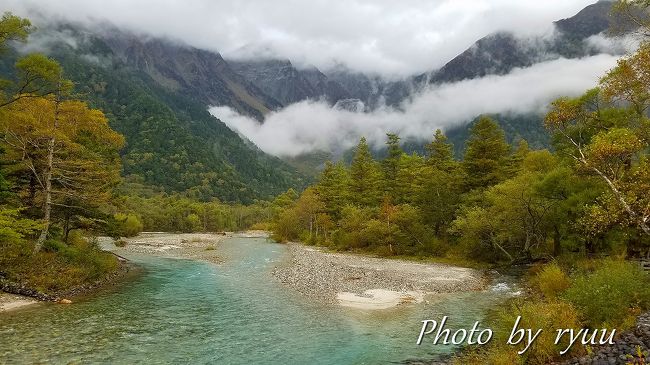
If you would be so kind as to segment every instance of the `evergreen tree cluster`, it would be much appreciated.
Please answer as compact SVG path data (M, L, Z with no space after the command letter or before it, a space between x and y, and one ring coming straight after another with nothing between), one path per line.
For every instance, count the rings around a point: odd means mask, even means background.
M642 220L647 218L648 199L638 191L647 184L648 122L644 114L614 103L606 104L608 85L603 81L602 90L591 91L581 98L558 100L546 119L546 126L554 135L557 152L531 149L524 139L515 146L509 145L499 124L489 117L480 117L472 127L462 160L454 159L454 147L439 129L423 155L403 153L396 134L387 134L387 156L379 162L373 158L366 140L362 138L356 148L350 165L328 162L316 184L304 191L275 216L273 225L276 238L281 241L298 240L340 249L361 249L385 255L453 256L493 262L520 262L572 252L584 254L622 252L632 255L646 254L650 241ZM621 123L625 130L612 135L611 126ZM615 176L609 177L605 167L615 162ZM593 98L600 99L602 110L589 110L594 104ZM585 139L576 144L571 135L578 135ZM603 154L603 162L595 158L596 151ZM591 128L591 137L583 132ZM630 180L621 181L622 173Z

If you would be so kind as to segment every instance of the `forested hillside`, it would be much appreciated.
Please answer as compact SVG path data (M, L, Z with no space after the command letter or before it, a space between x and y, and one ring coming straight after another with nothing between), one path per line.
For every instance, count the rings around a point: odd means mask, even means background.
M103 110L113 128L125 136L127 143L121 152L124 163L124 174L129 181L141 183L168 192L185 192L197 199L208 200L214 198L235 202L250 202L256 199L267 198L288 188L302 186L302 179L296 171L278 159L265 154L244 140L207 112L204 101L182 91L170 91L161 86L146 73L123 63L102 40L90 34L67 28L52 31L60 37L48 45L51 56L61 63L65 76L74 82L78 97L87 101L94 107ZM18 54L14 53L2 59L4 69L9 70ZM64 41L63 36L77 40L73 47Z
M262 202L248 206L221 202L248 202L273 195L282 189L302 183L284 163L257 150L205 111L201 104L189 98L157 88L146 75L134 71L114 60L103 42L89 38L74 49L58 43L49 56L39 53L18 53L11 46L29 44L28 38L34 29L29 20L6 13L0 19L0 58L2 73L0 80L0 290L51 300L114 275L123 268L114 256L101 250L92 236L101 235L119 237L136 235L143 230L194 231L242 230L269 216L269 205Z

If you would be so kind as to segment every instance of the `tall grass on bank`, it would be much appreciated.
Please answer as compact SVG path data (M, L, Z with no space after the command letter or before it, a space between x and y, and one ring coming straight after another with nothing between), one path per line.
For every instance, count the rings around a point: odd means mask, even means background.
M488 324L495 331L494 338L487 346L469 348L454 360L456 364L489 364L493 365L520 364L546 364L550 362L564 360L587 353L588 349L580 344L574 345L568 353L563 356L558 354L569 345L564 338L558 345L554 344L557 329L616 329L618 333L630 328L635 324L636 317L642 312L650 309L650 276L636 263L627 261L608 259L590 259L564 264L552 263L532 269L527 282L529 288L527 296L513 299L496 309L489 315ZM518 328L542 329L540 336L523 356L516 353L524 347L507 345L507 339L518 316L523 317Z
M0 278L9 282L22 285L49 294L61 293L82 285L92 283L103 278L117 269L119 264L115 256L100 250L95 242L87 239L78 234L71 234L68 244L54 240L46 241L41 251L34 253L32 243L23 240L5 241L0 242Z

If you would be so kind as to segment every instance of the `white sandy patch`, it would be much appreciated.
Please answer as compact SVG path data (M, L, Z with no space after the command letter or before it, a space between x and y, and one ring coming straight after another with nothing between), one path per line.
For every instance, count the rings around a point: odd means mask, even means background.
M484 289L486 283L483 271L435 263L427 263L372 257L355 254L327 252L323 250L298 244L288 244L291 259L273 269L273 276L283 284L291 287L301 294L328 303L364 309L385 309L409 302L421 302L425 294L436 294L474 291Z
M230 233L233 237L242 238L269 238L271 234L267 231L257 230L249 230L247 231L240 232L234 233Z
M38 301L31 299L27 297L17 295L2 293L0 293L0 313L9 311L13 310L38 303Z
M413 291L401 292L383 289L368 289L361 295L349 292L338 292L337 299L341 306L359 309L368 310L389 309L403 304L414 303L421 303L424 299L425 293L418 291Z

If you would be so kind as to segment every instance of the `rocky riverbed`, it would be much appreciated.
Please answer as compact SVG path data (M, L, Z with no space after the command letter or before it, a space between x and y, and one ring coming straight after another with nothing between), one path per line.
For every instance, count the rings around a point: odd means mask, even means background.
M326 252L320 249L297 244L289 244L290 259L284 264L274 269L273 274L280 282L294 289L303 295L327 302L365 309L382 309L405 303L421 301L426 294L481 290L485 286L486 280L480 271L440 264L418 263L409 261L378 258L352 254Z
M650 311L638 317L635 328L621 334L615 341L615 345L608 345L592 348L592 353L587 356L576 358L560 363L562 365L638 365L647 364L649 360L650 342Z
M164 257L185 258L189 259L206 261L214 263L220 263L224 260L219 254L217 247L225 238L233 235L228 233L219 234L199 233L185 234L163 233L143 233L137 237L123 239L119 242L106 237L100 238L100 243L118 254L122 252L127 252L154 255ZM116 244L117 248L111 247Z

